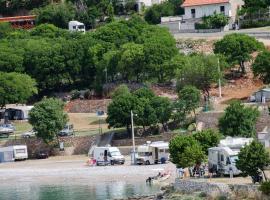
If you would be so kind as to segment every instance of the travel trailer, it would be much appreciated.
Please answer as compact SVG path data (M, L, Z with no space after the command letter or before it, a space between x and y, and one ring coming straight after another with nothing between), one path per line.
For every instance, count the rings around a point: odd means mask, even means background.
M85 33L85 25L82 23L78 21L70 21L69 24L69 31L81 32Z
M0 148L0 163L3 162L12 162L18 160L24 160L28 158L27 146L25 145L14 145L16 146L12 146L4 147Z
M230 175L231 173L234 175L238 175L242 172L236 168L236 161L238 158L238 152L239 154L241 148L251 143L253 139L251 138L236 138L228 137L225 139L220 141L220 143L217 147L209 148L208 151L208 164L209 172L215 173L218 175Z
M152 142L148 141L147 144L138 146L137 151L138 155L136 159L136 164L145 164L147 165L161 163L165 163L169 158L169 143L167 142L160 141L156 142Z
M92 157L96 160L96 164L99 165L105 165L112 164L110 165L119 164L124 164L125 162L124 156L121 153L117 147L94 147L92 154Z

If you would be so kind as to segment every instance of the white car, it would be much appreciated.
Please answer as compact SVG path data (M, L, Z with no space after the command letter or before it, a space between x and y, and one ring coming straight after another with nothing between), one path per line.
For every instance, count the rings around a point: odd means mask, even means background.
M22 134L21 135L22 138L27 138L34 137L36 134L37 133L33 130L26 132Z

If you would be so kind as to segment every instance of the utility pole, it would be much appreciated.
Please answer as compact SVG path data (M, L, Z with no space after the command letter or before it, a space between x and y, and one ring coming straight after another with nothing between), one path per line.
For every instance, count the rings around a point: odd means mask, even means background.
M133 147L132 154L132 164L135 165L136 163L135 158L136 160L135 155L135 141L134 130L133 115L134 117L133 112L131 109L131 122L132 136L132 143Z
M219 78L218 82L219 86L219 98L222 98L221 83L220 72L220 61L218 57L218 70Z

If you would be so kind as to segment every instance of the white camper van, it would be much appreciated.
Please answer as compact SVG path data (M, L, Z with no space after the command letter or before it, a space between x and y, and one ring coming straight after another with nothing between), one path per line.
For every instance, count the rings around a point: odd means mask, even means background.
M209 148L208 151L208 165L209 171L217 174L218 175L230 175L231 173L234 175L238 175L242 172L236 168L236 161L238 158L238 152L239 154L241 148L251 143L253 139L251 138L236 138L228 137L225 139L220 141L218 147Z
M4 147L0 148L0 163L3 162L12 162L16 160L24 160L28 158L27 146L25 145L14 145L16 146L12 146Z
M121 153L117 147L95 147L93 150L93 157L96 161L96 164L99 165L105 165L112 164L110 165L119 164L124 164L125 162L124 156Z
M137 155L136 162L138 164L145 164L147 165L161 163L165 163L169 158L169 143L167 142L160 141L156 142L152 142L148 141L147 144L138 146L137 149L138 157Z
M81 32L85 33L85 25L82 23L78 21L70 21L69 24L69 31Z

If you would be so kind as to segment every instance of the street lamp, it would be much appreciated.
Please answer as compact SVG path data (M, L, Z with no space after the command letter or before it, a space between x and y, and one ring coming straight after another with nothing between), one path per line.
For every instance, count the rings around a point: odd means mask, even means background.
M132 143L133 147L132 152L132 164L135 165L136 163L136 159L135 154L136 152L135 147L135 143L134 128L133 116L134 116L132 109L131 111L131 122L132 136ZM136 114L135 115L136 117Z

